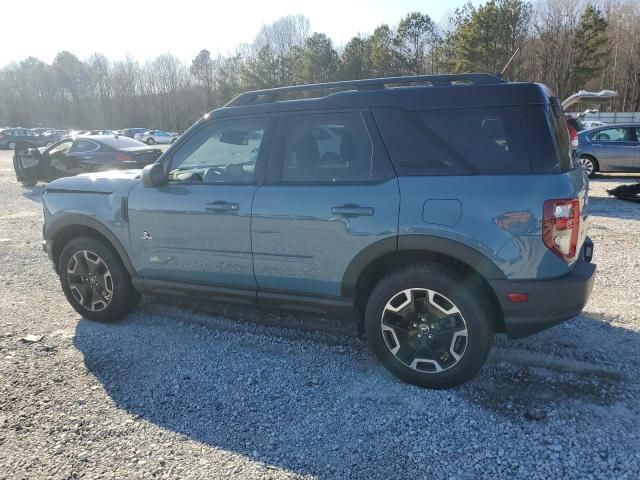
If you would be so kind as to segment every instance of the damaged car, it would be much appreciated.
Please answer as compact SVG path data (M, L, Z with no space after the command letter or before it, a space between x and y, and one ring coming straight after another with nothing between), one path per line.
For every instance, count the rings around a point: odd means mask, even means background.
M16 179L26 187L34 186L38 181L48 182L60 178L85 173L125 169L137 169L153 163L163 153L160 149L150 147L138 141L125 136L107 135L91 135L63 139L47 147L35 148L25 143L19 143L16 146L13 160Z

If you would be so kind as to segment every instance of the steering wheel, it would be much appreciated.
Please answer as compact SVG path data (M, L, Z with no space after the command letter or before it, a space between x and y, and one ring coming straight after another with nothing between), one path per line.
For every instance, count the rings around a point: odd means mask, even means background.
M202 175L204 182L218 182L222 180L226 174L226 170L221 167L208 167Z

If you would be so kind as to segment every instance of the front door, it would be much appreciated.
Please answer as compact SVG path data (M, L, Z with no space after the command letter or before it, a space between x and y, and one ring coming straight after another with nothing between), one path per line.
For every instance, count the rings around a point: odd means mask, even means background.
M265 154L268 121L267 117L244 118L209 122L192 133L165 161L169 179L166 185L154 188L146 188L140 183L132 191L129 197L130 234L134 266L143 278L184 282L196 284L255 289L256 285L252 267L250 230L252 202L259 180L256 169Z
M342 112L293 114L281 116L269 163L266 183L257 190L254 202L252 232L255 276L262 296L271 293L291 293L317 296L340 297L343 276L350 262L364 249L374 243L397 235L399 200L398 185L376 129L368 111L347 111Z

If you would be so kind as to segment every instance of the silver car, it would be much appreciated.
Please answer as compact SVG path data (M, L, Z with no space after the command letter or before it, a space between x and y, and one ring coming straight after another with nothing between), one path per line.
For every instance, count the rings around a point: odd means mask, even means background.
M173 143L179 136L176 132L172 132L157 130L151 130L143 133L139 133L134 136L135 139L150 145L155 144L166 144Z
M624 124L610 125L582 131L578 135L578 146L576 152L582 165L590 177L599 172L640 172L640 123Z

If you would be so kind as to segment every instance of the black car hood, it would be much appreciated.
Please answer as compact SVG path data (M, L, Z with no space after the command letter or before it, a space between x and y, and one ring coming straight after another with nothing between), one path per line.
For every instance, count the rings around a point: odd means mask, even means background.
M102 172L82 174L75 176L62 178L49 183L44 191L57 192L65 191L72 192L102 193L108 194L123 188L131 187L140 180L140 169L133 169L131 170L115 170Z

